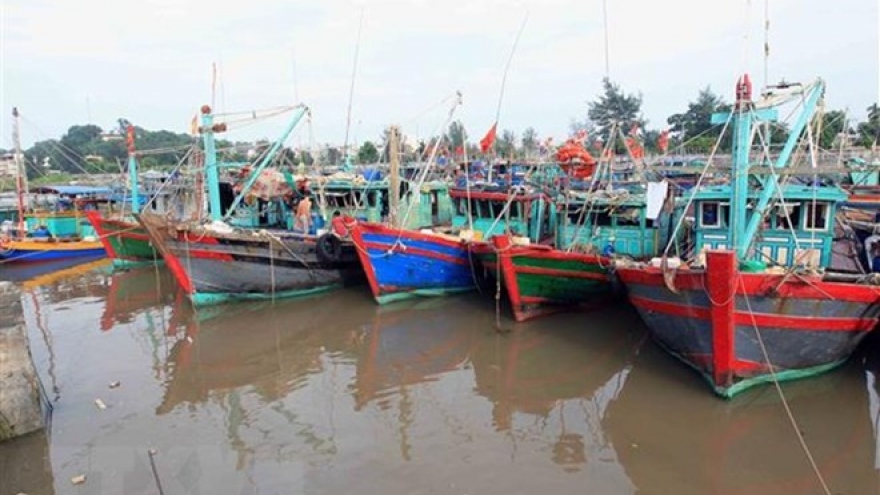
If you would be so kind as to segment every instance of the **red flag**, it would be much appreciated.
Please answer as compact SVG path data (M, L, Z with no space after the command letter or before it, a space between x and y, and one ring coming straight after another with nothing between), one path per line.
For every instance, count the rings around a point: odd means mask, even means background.
M626 140L626 146L630 153L633 159L640 159L644 157L644 151L639 142L633 137L628 137Z
M481 150L483 153L487 153L494 143L496 138L497 122L492 125L492 126L485 136L481 139L480 144Z
M669 143L669 129L662 131L659 136L657 144L660 151L664 154L667 152Z

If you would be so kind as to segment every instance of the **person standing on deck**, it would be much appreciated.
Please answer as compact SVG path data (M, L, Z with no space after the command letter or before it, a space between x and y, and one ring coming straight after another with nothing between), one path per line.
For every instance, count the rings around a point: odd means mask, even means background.
M300 201L297 206L295 220L295 229L301 229L304 233L308 233L310 231L311 217L311 204L310 195L307 191L304 196Z

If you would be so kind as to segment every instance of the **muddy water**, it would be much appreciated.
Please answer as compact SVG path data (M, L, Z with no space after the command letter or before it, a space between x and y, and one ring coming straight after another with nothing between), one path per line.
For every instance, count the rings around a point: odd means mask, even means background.
M635 312L626 306L610 307L601 313L557 315L519 326L505 319L503 333L494 329L494 304L488 296L425 300L378 308L364 290L347 290L324 297L259 305L232 305L194 312L164 270L147 269L109 275L105 265L95 264L26 282L23 300L35 360L54 409L50 431L0 446L0 493L157 494L157 477L164 493L449 494L532 494L541 492L591 494L817 494L823 491L771 386L725 401L715 398L698 376L658 350L649 340ZM880 494L876 437L880 360L865 351L842 370L814 380L783 386L808 447L833 494ZM72 486L70 478L86 474L86 483ZM154 448L155 477L148 451Z

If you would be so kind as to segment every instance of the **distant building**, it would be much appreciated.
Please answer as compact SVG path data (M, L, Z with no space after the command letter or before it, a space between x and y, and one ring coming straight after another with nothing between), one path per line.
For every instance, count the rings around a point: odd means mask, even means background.
M0 156L0 177L15 177L17 174L17 167L14 153L6 153L1 155Z
M123 135L117 132L108 132L100 134L100 139L104 142L121 140L125 137Z

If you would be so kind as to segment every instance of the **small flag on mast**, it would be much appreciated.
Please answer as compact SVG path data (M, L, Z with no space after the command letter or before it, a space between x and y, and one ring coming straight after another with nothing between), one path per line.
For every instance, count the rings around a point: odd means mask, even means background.
M487 153L494 143L496 138L497 122L492 124L492 126L484 137L481 139L480 144L481 150L483 153Z

